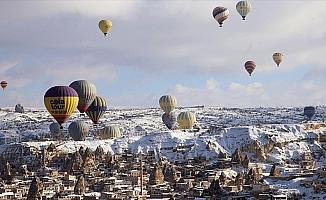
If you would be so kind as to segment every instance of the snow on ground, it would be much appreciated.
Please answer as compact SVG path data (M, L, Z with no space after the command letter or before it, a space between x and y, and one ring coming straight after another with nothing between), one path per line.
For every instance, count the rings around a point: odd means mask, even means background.
M176 113L186 110L196 113L198 123L202 130L198 132L169 131L164 125L161 120L162 111L157 108L145 108L113 109L108 111L101 121L99 128L112 124L117 125L121 128L123 134L123 138L113 140L103 141L91 138L80 142L66 141L58 147L65 151L70 152L82 145L91 147L94 150L99 144L107 151L117 152L122 150L128 148L136 152L140 150L145 151L154 150L171 159L187 158L202 155L214 159L220 151L232 154L236 148L249 144L255 143L259 145L267 144L270 140L276 142L294 142L293 144L288 144L283 148L275 147L272 152L268 156L268 161L281 162L289 158L299 158L305 151L322 148L320 144L310 144L304 141L300 142L295 142L305 138L315 138L317 134L326 133L326 129L312 130L304 131L304 125L300 123L303 119L302 112L303 108L250 108L246 109L230 108L198 107L196 108L180 108L176 109ZM19 141L34 141L50 135L49 128L49 124L53 122L53 118L43 109L38 110L34 108L24 114L14 113L12 109L6 109L0 110L0 138L13 137L20 137ZM90 125L90 135L95 134L97 129L88 118L87 116L81 116L76 111L68 122L63 125L66 132L70 121L81 120ZM169 147L179 147L181 146L189 146L182 156L176 156L174 152L163 149ZM318 111L314 120L323 121L323 115L326 111L325 107L318 107ZM213 144L210 151L205 148L209 141ZM212 127L221 127L218 129L212 129ZM285 124L278 124L282 122L288 122Z

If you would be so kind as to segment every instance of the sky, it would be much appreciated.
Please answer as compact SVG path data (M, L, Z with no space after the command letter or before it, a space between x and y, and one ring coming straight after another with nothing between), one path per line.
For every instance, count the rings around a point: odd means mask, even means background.
M47 1L9 1L1 0L0 5L0 79L9 82L5 91L0 91L0 107L15 106L18 102L27 107L44 107L43 97L47 89L55 85L68 85L75 80L84 79L91 81L96 85L98 95L107 98L109 107L158 106L158 100L162 95L171 94L177 98L179 106L191 106L198 105L228 107L257 107L326 105L326 55L326 21L325 14L326 1L264 0L251 1L252 9L244 22L235 9L236 1L189 0L169 1L129 0L119 1L75 1L71 0ZM221 29L212 16L212 10L219 5L229 9L230 15ZM100 19L110 19L113 24L112 30L108 37L104 37L97 26ZM248 60L254 60L257 66L252 76L248 76L243 64ZM283 61L278 68L271 57L274 52L281 52L285 55Z

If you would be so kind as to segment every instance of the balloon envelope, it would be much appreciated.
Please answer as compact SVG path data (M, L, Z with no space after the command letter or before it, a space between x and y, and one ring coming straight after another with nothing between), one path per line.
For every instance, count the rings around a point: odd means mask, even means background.
M219 23L220 27L222 27L224 21L228 18L229 14L229 10L227 8L223 7L216 7L215 9L214 7L212 14L215 20Z
M112 139L121 137L121 135L120 128L118 126L110 125L108 126L107 126L103 129L101 130L99 135L101 139Z
M184 129L189 129L193 128L194 125L196 121L196 118L194 114L188 111L184 112L182 112L178 115L177 119L178 125L179 123L179 128Z
M236 9L239 14L241 15L243 20L245 20L245 18L250 11L251 9L251 4L247 1L239 1L236 5Z
M96 88L94 84L86 80L76 80L69 85L69 87L72 87L77 93L79 97L79 100L77 108L80 112L80 113L84 113L87 109L89 105L93 102L96 96Z
M76 141L80 141L85 140L86 136L87 136L89 131L89 126L84 122L80 121L77 121L73 122L69 125L68 130L71 137Z
M308 106L304 107L304 115L310 120L314 115L316 111L315 107L311 106Z
M1 81L1 83L0 84L3 90L7 87L8 84L7 81Z
M163 122L170 130L175 128L176 127L177 117L175 113L169 113L171 114L164 113L162 116L162 120Z
M175 108L177 104L177 101L175 97L170 95L166 95L162 96L159 100L159 104L163 111L168 114L172 112Z
M251 77L251 75L252 73L256 67L256 65L254 61L247 61L244 66L245 66L246 71L248 72Z
M101 20L98 25L100 30L102 31L105 36L106 36L109 31L110 31L112 27L112 23L111 20L103 19L105 20Z
M86 112L87 116L92 120L94 124L98 124L99 120L104 114L107 109L107 103L105 99L101 97L97 96L96 97L89 107L88 108Z
M54 122L50 124L49 128L52 136L58 136L60 132L60 124L56 122Z
M277 65L278 67L280 63L281 63L283 59L283 54L281 53L275 53L273 55L273 59L274 61Z
M55 119L60 125L68 120L68 119L75 110L77 107L79 99L78 96L77 92L72 88L67 86L55 86L49 89L48 89L44 96L44 102L45 106L48 111Z

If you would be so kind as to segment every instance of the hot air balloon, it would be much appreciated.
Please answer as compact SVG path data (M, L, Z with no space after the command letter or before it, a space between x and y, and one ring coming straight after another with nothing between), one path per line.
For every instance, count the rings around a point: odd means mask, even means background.
M168 114L166 113L165 112L162 116L162 120L165 125L171 130L175 128L176 127L177 117L175 113L172 112Z
M92 103L88 108L86 112L87 116L92 120L94 124L98 124L99 120L104 114L107 109L107 103L105 99L101 97L97 96L96 97Z
M221 28L223 24L223 20L224 21L228 18L229 14L229 10L227 8L223 7L218 7L214 8L214 9L212 13L215 20L219 23L219 24Z
M85 122L81 121L76 121L74 122L73 122L69 125L68 130L70 135L73 139L75 141L81 141L85 140L86 136L87 136L89 131L89 127Z
M177 104L177 101L175 97L170 95L166 95L162 96L159 100L160 107L161 107L164 112L168 114L172 112L175 108Z
M112 139L121 137L121 133L119 127L114 125L110 125L108 126L107 126L103 129L100 131L99 137L102 139Z
M182 112L178 115L177 119L178 125L179 123L179 128L184 129L189 129L193 128L194 125L196 121L196 118L194 114L188 111L184 112Z
M101 20L98 25L100 30L102 31L105 36L106 36L109 31L110 33L110 31L112 27L112 22L109 20L103 19L105 20Z
M251 75L254 70L256 66L255 62L253 61L247 61L244 66L245 68L249 74L251 77Z
M307 120L311 120L311 119L314 115L316 111L315 107L311 106L307 106L305 107L304 108L304 115L309 119Z
M241 15L243 20L245 20L246 16L250 11L251 7L251 4L247 1L239 1L236 5L236 9L240 15Z
M59 136L60 132L60 124L56 122L52 122L54 123L51 123L49 127L51 134L51 135L57 137L55 136Z
M79 98L77 93L73 88L66 86L55 86L49 89L48 89L44 96L44 103L46 108L50 114L54 117L57 122L61 125L68 120L68 119L75 110L77 107Z
M96 89L95 85L90 82L86 80L76 80L69 85L69 87L73 88L78 94L79 98L79 100L77 108L80 112L80 113L84 113L87 109L89 105L93 102L96 96Z
M3 90L7 87L8 84L7 81L1 81L1 83L0 84Z
M277 65L278 67L279 65L282 61L283 57L283 54L281 53L275 53L273 55L273 59L274 61Z

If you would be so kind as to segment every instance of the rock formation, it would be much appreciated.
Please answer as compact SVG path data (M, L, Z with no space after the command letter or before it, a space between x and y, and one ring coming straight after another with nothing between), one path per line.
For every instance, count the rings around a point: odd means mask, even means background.
M164 180L171 183L176 183L178 179L177 172L177 171L174 166L170 165L166 167L164 171Z
M232 155L232 159L231 162L235 162L236 163L241 164L242 160L243 162L243 157L241 152L239 148L238 147Z
M98 160L103 160L105 156L105 153L102 147L100 146L98 146L95 151L95 159Z
M152 185L156 185L164 183L164 177L161 167L157 164L155 164L154 168L149 177L149 184Z
M227 178L224 172L222 172L219 178L219 183L222 185L226 185L227 182Z
M271 169L270 174L270 176L274 176L279 177L281 174L281 172L279 168L276 168L278 167L274 164Z
M78 179L74 188L74 193L78 195L84 195L86 190L86 188L84 176L80 176Z
M39 178L35 177L32 181L27 195L27 199L30 200L40 200L42 197L43 189L43 185L41 181L40 182Z
M241 163L244 168L249 168L249 165L250 161L247 155L246 155L242 162L243 163Z

